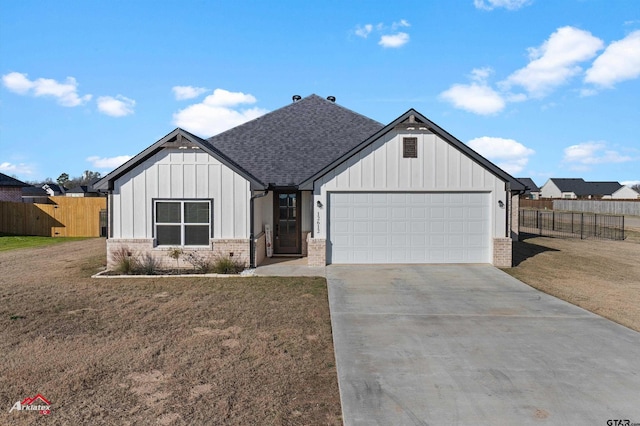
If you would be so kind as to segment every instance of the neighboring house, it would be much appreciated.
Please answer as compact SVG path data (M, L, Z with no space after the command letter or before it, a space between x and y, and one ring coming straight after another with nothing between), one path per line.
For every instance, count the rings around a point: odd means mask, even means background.
M540 198L540 189L531 178L517 178L520 182L526 186L525 192L521 196L521 198L528 199L536 200Z
M628 186L623 185L616 191L612 193L610 197L608 196L603 196L603 200L608 198L621 200L623 199L627 199L631 200L640 199L640 193Z
M66 191L65 195L68 197L96 197L101 195L99 191L93 187L95 183L101 179L96 178L92 180L86 185L80 185L70 189Z
M49 197L64 195L66 189L60 185L52 183L44 183L26 187L22 189L22 201L29 203L38 203L45 204L50 203Z
M386 126L314 94L256 119L205 140L177 128L96 183L95 188L109 190L109 233L107 242L108 264L113 267L111 253L123 247L134 253L148 253L170 265L167 249L174 247L194 250L199 255L225 255L255 267L266 257L270 226L273 254L307 256L309 266L343 263L491 263L498 266L511 266L512 235L516 239L518 196L525 186L412 108Z
M4 174L0 172L0 201L22 202L22 188L27 187L32 186L12 177Z
M601 199L612 198L612 195L621 189L622 185L617 182L591 182L585 181L581 178L551 178L541 187L541 198L585 199Z

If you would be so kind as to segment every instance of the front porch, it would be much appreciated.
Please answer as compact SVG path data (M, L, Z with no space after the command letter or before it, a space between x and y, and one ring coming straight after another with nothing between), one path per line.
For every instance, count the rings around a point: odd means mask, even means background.
M313 196L311 191L301 191L296 188L276 188L267 192L265 196L255 199L253 213L255 262L257 267L281 263L279 256L289 256L298 257L298 262L303 263L307 266L325 266L325 250L324 239L320 247L312 237Z

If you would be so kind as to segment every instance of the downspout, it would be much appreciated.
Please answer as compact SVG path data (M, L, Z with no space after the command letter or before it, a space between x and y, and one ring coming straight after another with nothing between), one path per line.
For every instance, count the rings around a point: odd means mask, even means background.
M267 195L269 191L267 188L263 193L254 195L251 196L250 201L250 268L256 268L255 261L255 254L254 231L254 199L261 198Z
M512 217L510 210L511 206L511 187L510 182L507 182L506 185L506 215L507 213L506 222L505 237L510 238L511 236L511 226L510 220Z
M113 238L113 190L109 188L108 192L107 209L107 239L112 238Z

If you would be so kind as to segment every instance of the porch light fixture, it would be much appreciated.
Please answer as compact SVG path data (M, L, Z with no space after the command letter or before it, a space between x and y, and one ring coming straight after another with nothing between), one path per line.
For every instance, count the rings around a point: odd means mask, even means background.
M323 206L322 202L319 199L316 204L316 205L318 208L322 208Z
M502 200L499 200L498 203L499 207L502 208L504 207L504 204Z

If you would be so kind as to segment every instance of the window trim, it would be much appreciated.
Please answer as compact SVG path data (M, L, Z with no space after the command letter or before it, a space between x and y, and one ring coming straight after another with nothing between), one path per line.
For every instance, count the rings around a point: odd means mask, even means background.
M209 239L214 238L214 198L152 198L151 206L152 228L152 237L154 240L154 246L163 248L179 246L177 247L191 247L195 248L204 247L209 247L210 243L203 245L185 245L185 225L197 225L204 226L204 223L188 223L184 222L184 203L193 202L209 203L209 220L208 224L209 228L208 237ZM180 212L181 218L181 223L160 223L160 225L179 225L180 227L181 242L177 246L176 244L162 245L158 244L156 237L158 224L156 221L156 204L159 202L179 202L181 206Z

